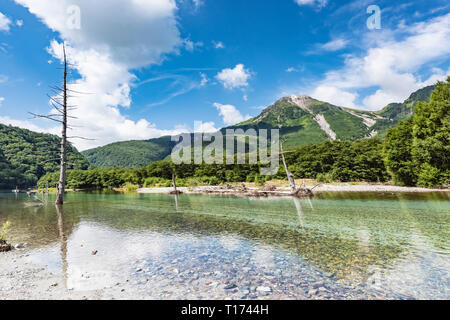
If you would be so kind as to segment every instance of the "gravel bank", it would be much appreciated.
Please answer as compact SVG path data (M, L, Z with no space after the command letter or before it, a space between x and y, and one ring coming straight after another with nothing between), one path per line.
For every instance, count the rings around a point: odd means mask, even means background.
M389 298L381 292L368 292L363 287L343 283L339 280L334 279L332 275L326 275L321 272L309 270L305 265L287 260L282 262L276 269L269 271L266 267L251 265L240 270L235 270L236 266L231 263L214 272L204 272L202 265L194 262L182 264L184 268L174 268L175 261L159 267L152 271L145 267L146 261L138 261L129 264L135 271L129 275L129 279L100 289L88 291L77 291L66 288L64 277L50 273L44 268L28 263L28 249L6 253L0 255L0 300L185 300L264 300L268 299L275 300L323 300L336 299L340 300L381 299ZM98 286L96 280L87 276L84 281L89 281ZM291 274L296 274L294 280ZM217 262L212 258L213 263Z
M449 192L449 189L432 189L413 187L404 187L379 184L347 184L343 183L341 184L324 184L314 188L314 193L323 192L389 192L412 193L437 192ZM203 186L199 187L189 188L181 187L177 189L186 194L240 194L245 193L238 187L231 189L221 186ZM142 188L137 190L138 193L145 194L166 194L171 192L174 188ZM279 187L274 191L268 191L267 194L277 196L290 196L290 191L288 187ZM256 192L261 190L259 188L251 187L247 187L247 192ZM313 185L307 185L308 188L313 188Z

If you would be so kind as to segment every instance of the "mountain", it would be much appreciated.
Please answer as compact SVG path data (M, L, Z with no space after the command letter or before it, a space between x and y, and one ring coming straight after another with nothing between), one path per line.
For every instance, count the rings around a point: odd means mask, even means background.
M302 95L294 95L282 98L267 108L258 116L233 126L222 129L222 133L227 129L262 129L279 128L286 148L290 148L312 143L320 143L326 140L337 140L350 141L377 136L384 136L389 128L396 126L398 122L407 118L412 115L414 106L420 101L428 101L434 86L430 86L416 91L404 103L393 103L376 112L358 110L337 106ZM154 161L163 160L169 156L174 145L170 137L157 138L144 141L129 141L116 143L82 152L93 165L101 168L118 167L139 167Z
M273 128L280 128L280 132L285 142L285 147L293 147L313 143L319 143L328 139L333 140L355 140L375 135L372 128L381 117L369 112L354 110L337 106L302 95L298 96L291 96L282 98L266 109L258 116L236 125L230 128L241 128L245 129L252 128L256 129Z
M59 158L60 140L57 136L33 132L28 130L0 124L0 189L7 189L17 187L27 187L34 186L40 177L49 172L53 172L59 169L59 162L50 160ZM68 156L69 168L83 169L87 169L90 165L86 158L73 147L69 145L68 150Z
M394 103L387 106L380 111L376 112L358 110L337 106L302 95L294 95L282 98L267 108L258 116L229 128L258 129L279 127L286 147L293 147L313 143L320 143L327 139L334 140L350 141L377 136L384 136L388 129L395 126L398 122L411 116L415 105L420 101L428 101L434 86L430 86L416 91L404 103Z
M406 100L402 103L392 103L388 105L381 110L375 113L378 115L396 124L400 121L405 120L413 115L414 108L418 102L423 101L428 102L430 99L432 91L436 88L432 85L421 89L415 92ZM378 125L382 125L381 121Z
M171 136L154 139L141 141L134 141L118 142L101 147L84 151L82 153L89 161L93 165L100 168L127 167L138 167L143 166L155 161L161 160L170 155L172 150L176 143L171 141Z

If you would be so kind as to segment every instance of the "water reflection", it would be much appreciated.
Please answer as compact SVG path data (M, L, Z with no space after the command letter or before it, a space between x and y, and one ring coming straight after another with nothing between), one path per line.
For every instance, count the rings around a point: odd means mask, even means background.
M122 195L110 194L69 194L65 208L52 206L52 197L38 201L21 196L0 195L0 223L10 219L13 225L13 242L29 242L34 249L29 256L32 261L62 273L66 288L78 290L99 289L113 286L128 279L141 268L150 278L175 270L180 273L234 273L234 277L248 278L248 268L261 268L261 274L255 271L253 276L258 277L267 272L279 282L296 283L299 274L310 282L319 277L335 284L342 280L347 280L394 297L449 297L449 217L450 207L447 195L345 194L322 194L312 200L288 199L253 199L215 196ZM283 281L281 274L287 275ZM98 254L92 255L94 249Z
M304 232L304 224L303 211L301 205L300 200L296 198L293 198L293 201L295 205L298 217L300 227Z
M67 288L67 277L68 279L67 272L68 268L67 255L67 237L64 231L63 210L63 206L56 205L55 207L57 215L58 227L59 236L61 249L61 255L62 267L63 281L64 287Z

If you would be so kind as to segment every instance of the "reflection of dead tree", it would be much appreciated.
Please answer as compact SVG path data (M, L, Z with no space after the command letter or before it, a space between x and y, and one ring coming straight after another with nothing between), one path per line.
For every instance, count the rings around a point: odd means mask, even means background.
M58 229L61 245L61 254L62 266L62 270L64 281L64 287L67 288L67 273L68 269L67 254L67 237L64 231L63 212L63 208L59 205L55 205L56 209L58 221Z
M294 203L297 211L299 222L301 228L304 232L304 214L301 205L300 200L296 198L293 198Z
M69 111L76 109L76 106L68 105L68 100L71 96L68 95L69 92L80 93L73 90L68 89L68 65L65 44L63 43L64 73L63 80L63 87L61 88L57 86L51 87L52 90L55 96L48 95L51 104L54 109L55 113L45 115L30 113L34 118L41 118L60 123L62 127L61 141L60 146L60 157L56 159L50 159L43 162L60 161L60 174L57 186L56 204L61 206L64 202L64 197L66 182L66 172L68 163L67 160L67 151L68 139L72 138L90 140L82 137L67 137L67 129L73 129L68 124L68 118L76 119L76 117L67 115Z

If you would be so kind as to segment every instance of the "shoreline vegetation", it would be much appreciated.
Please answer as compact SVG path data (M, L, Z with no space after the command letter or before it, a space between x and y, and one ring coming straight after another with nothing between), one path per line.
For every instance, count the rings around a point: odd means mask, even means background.
M231 183L216 185L176 186L180 194L205 195L231 195L251 197L288 197L293 196L287 181L281 180L272 180L260 185L253 183ZM348 192L361 193L365 192L384 193L424 193L439 192L441 193L450 192L450 188L429 188L398 186L393 184L385 183L351 182L342 182L320 183L315 180L309 179L295 179L296 185L312 190L314 194L325 193L335 193ZM173 194L174 190L173 186L164 186L142 187L138 185L127 185L123 187L110 189L109 190L126 194ZM84 192L103 191L98 189L68 189L67 192ZM32 193L44 193L45 189L31 190ZM56 189L49 189L49 193L56 194Z

